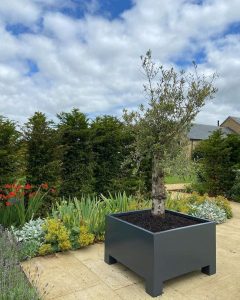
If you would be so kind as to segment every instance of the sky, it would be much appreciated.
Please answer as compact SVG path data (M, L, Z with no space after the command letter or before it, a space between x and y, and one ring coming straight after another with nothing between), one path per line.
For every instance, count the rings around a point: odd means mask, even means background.
M240 117L240 0L84 0L0 0L0 114L24 124L35 111L43 111L49 118L54 119L57 113L77 108L92 118L98 115L109 114L121 116L123 108L135 109L140 103L147 103L143 91L144 77L142 73L140 56L145 54L148 49L152 49L152 56L164 66L172 66L179 69L191 70L191 61L196 61L200 71L208 75L217 72L218 76L215 84L218 89L215 99L207 103L197 117L196 122L216 125L218 120L223 121L228 115Z

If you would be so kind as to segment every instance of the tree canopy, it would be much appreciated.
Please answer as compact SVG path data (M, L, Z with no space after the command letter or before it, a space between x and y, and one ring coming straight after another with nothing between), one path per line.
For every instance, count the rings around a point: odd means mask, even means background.
M141 57L143 70L146 77L146 83L143 88L147 98L147 105L141 105L137 111L128 112L126 109L123 116L126 123L132 128L135 137L134 141L135 157L140 160L147 155L152 158L152 190L153 206L152 213L155 215L164 215L164 201L166 198L166 193L164 185L164 163L168 157L173 157L183 145L184 138L190 128L192 122L200 110L204 105L207 99L212 99L217 89L212 85L216 75L214 73L208 80L204 75L200 76L197 71L197 67L194 63L194 73L188 73L184 71L177 71L173 68L167 69L153 61L150 49L143 58Z

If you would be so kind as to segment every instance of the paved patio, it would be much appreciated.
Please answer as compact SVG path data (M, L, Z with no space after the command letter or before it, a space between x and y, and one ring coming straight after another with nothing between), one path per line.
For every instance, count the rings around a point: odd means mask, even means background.
M178 184L165 184L165 186L167 190L167 191L172 192L181 191L186 189L186 187L190 184L184 183L185 184L180 183Z
M37 265L40 272L39 286L49 282L49 294L45 297L46 299L67 300L118 300L122 299L127 300L153 299L145 293L145 287L143 279L139 277L126 268L122 264L108 265L103 262L104 244L96 244L84 249L63 253L45 257L35 258L30 261L22 264L27 273L32 272ZM199 271L167 281L164 285L164 294L154 299L188 300L197 300L210 299L219 300L223 299L234 300L240 299L240 204L232 203L234 218L223 224L217 226L217 275L209 276L203 274Z

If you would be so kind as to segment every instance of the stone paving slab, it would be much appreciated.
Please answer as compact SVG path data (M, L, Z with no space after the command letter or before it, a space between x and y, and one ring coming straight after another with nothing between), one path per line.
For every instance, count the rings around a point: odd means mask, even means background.
M119 263L110 266L104 263L103 259L104 255L104 244L96 244L87 248L33 259L23 263L24 270L33 270L37 266L40 272L39 286L49 283L49 293L44 299L67 300L122 300L138 300L153 299L152 297L145 293L145 284L144 280ZM233 209L234 217L225 223L217 226L217 271L216 275L208 276L198 271L164 282L164 294L154 299L169 300L240 300L240 204L235 203L231 203Z
M186 183L180 183L178 184L165 184L166 190L169 191L181 191L186 189L186 187L190 184Z

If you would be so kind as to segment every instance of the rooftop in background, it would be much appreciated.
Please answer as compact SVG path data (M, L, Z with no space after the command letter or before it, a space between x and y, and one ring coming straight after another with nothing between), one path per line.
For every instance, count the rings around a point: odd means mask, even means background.
M228 118L231 118L236 121L236 122L240 124L240 118L239 117L235 117L231 116Z
M215 131L219 129L221 129L223 133L228 134L233 133L233 131L229 128L221 127L212 125L200 124L193 124L189 132L188 137L191 140L202 140L206 139ZM240 123L240 118L239 121Z

